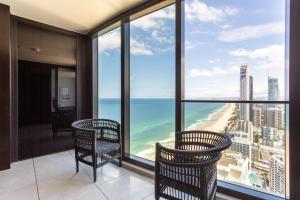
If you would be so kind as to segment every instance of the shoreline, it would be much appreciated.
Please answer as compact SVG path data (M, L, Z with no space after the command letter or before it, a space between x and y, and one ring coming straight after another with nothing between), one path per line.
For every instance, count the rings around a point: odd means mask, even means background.
M188 130L202 130L213 131L222 132L224 131L224 127L227 126L228 120L232 115L235 109L235 105L230 103L231 104L226 104L221 108L217 110L208 117L208 119L191 124L187 129ZM138 153L137 152L137 156L148 159L149 160L155 160L155 144L152 144L152 147L144 150ZM170 148L174 148L175 140L175 134L176 133L172 132L169 137L163 140L159 141L161 144L165 146Z
M210 131L223 132L225 127L226 127L229 119L232 115L234 111L235 107L235 105L233 104L225 104L223 108L218 112L215 113L212 117L207 120L202 122L195 125L195 130L205 130ZM189 126L188 130L192 130Z

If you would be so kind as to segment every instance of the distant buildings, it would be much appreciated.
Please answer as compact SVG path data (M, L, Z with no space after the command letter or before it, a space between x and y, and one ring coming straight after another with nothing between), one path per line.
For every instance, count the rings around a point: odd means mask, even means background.
M256 103L254 104L241 102L238 106L238 117L233 127L230 131L232 138L232 146L225 153L218 164L218 177L225 180L237 182L270 190L277 193L285 193L285 162L282 156L285 152L285 129L284 107L275 103ZM253 87L253 77L249 75L249 66L245 64L240 66L240 101L250 101L254 100ZM280 100L279 95L279 84L278 78L268 77L268 101L276 101Z
M278 78L268 77L268 100L271 101L275 101L279 100L279 89Z
M234 153L240 153L244 158L246 157L251 158L251 142L244 139L238 138L233 138L232 142L231 149Z
M264 126L262 129L262 135L263 143L264 145L273 146L273 142L275 141L277 132L277 129L272 127Z
M266 126L273 127L279 129L283 129L285 125L284 120L284 115L282 107L269 107L264 110L264 116L263 125Z
M253 123L249 121L241 120L239 120L238 123L238 130L243 132L246 133L247 133L247 139L250 141L252 141L253 137Z
M232 181L237 183L241 183L245 184L250 185L248 178L249 172L249 158L243 158L241 154L237 153L225 153L225 154L218 163L218 168L217 166L218 174L217 172L218 178L219 179L224 179L222 180Z
M253 100L253 76L249 76L249 99L250 101ZM250 116L250 121L254 122L253 121L253 117L254 118L253 114L252 110L253 112L253 104L250 104L249 106L250 112L250 114L249 118Z
M246 65L241 65L240 70L240 100L249 100L249 81L248 66ZM249 104L247 104L243 103L242 105L241 103L239 107L240 111L240 120L250 121L249 120Z
M285 162L282 156L277 155L273 155L270 162L270 188L272 192L284 194L286 189L285 186Z
M262 108L260 107L253 107L252 109L253 117L253 121L252 121L254 126L259 127L262 125Z

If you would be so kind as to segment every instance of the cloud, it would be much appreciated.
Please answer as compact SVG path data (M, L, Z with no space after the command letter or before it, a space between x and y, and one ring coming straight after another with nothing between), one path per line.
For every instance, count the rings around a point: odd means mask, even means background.
M186 11L186 15L187 19L192 21L196 20L202 22L219 22L223 20L225 16L230 16L238 14L239 10L237 8L231 7L218 8L211 6L209 6L203 2L199 0L192 0L194 1L189 0L192 2L187 4L186 3L185 9Z
M197 46L193 43L189 41L185 41L185 49L188 49L186 50L191 49L192 49L196 47Z
M151 35L153 39L154 39L161 43L173 43L175 42L175 38L169 33L168 34L164 34L163 32L157 30L153 30L155 31L152 31Z
M164 9L162 9L144 16L135 20L134 20L129 24L133 27L140 28L146 31L150 29L154 28L158 29L164 25L164 20L175 19L175 11L174 6L171 6Z
M201 45L205 45L207 43L201 42L193 42L193 43L189 41L185 41L185 49L188 50L193 49Z
M121 41L120 34L118 31L113 31L108 33L107 33L99 37L98 42L98 49L99 53L104 53L107 55L109 55L110 51L114 50L115 49L120 49L121 45ZM136 39L132 38L130 38L130 52L135 55L153 55L153 54L152 50L148 47L146 45L144 42L137 41Z
M189 78L202 77L210 77L220 75L228 75L235 74L239 73L239 68L238 66L234 66L234 67L225 68L217 67L208 68L204 69L194 68L188 71L188 76Z
M269 46L252 50L241 49L237 49L229 52L230 55L238 57L245 57L256 61L257 67L266 68L283 68L285 63L284 62L285 49L283 44L275 44L270 46Z
M153 55L153 54L152 50L148 47L146 45L144 42L140 42L132 38L130 40L130 53L134 54L135 55Z
M275 22L271 23L268 23L259 25L247 26L243 26L238 28L227 30L221 31L218 35L218 40L225 42L237 42L246 40L262 38L268 36L280 34L284 33L285 25L284 27L284 22Z
M112 31L103 35L98 38L98 50L100 53L104 53L108 54L108 51L111 50L118 48L120 48L121 44L120 32L116 31Z

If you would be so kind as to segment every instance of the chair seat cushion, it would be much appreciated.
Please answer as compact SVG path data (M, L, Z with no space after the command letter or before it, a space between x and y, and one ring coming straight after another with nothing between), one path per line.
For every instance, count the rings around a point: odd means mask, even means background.
M96 144L96 148L97 154L101 154L100 155L114 151L118 150L120 148L120 144L118 143L109 142L105 141L98 140Z

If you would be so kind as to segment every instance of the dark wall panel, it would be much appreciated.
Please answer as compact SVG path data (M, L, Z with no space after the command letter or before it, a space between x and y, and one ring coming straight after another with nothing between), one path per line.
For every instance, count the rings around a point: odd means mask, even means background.
M78 36L77 39L77 83L76 81L77 87L77 119L91 118L92 116L92 63L91 48L92 42L90 38L86 36Z
M10 167L10 43L10 14L9 7L0 3L0 26L1 24L0 33L0 91L0 170L6 169Z

